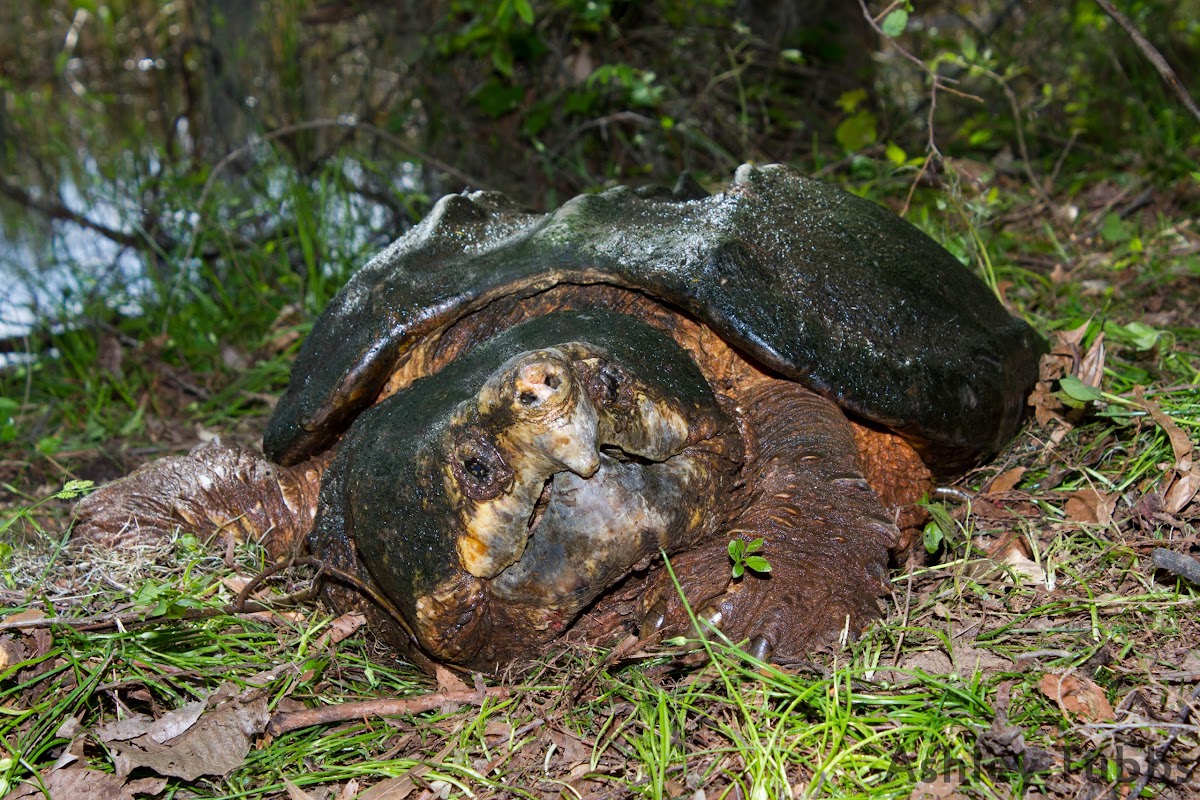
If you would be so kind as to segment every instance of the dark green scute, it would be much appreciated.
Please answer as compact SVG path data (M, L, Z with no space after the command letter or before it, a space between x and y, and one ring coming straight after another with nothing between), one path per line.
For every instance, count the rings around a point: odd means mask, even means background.
M633 379L646 384L687 407L707 408L716 403L708 383L686 352L667 336L646 325L610 311L551 314L516 325L458 359L432 378L424 379L364 411L352 425L322 482L320 511L309 542L317 555L345 550L354 541L363 562L400 611L412 619L416 601L448 577L461 573L455 543L457 535L441 482L447 456L436 447L457 405L476 395L485 380L508 359L520 353L574 341L587 342L611 355Z
M914 227L875 204L779 167L741 168L727 193L689 200L620 188L576 198L548 216L524 215L495 194L444 197L431 217L358 272L317 322L292 370L294 378L273 417L264 442L269 456L290 464L326 447L361 409L372 401L391 367L412 343L504 294L529 294L563 282L610 283L638 289L687 311L763 364L820 391L858 415L900 431L920 446L938 472L954 472L992 453L1016 431L1027 391L1036 377L1041 340L1025 323L1008 315L983 284L947 252Z

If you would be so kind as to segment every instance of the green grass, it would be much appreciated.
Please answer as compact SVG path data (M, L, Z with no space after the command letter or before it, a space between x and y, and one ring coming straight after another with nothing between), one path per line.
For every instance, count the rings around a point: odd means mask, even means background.
M602 654L565 650L511 683L519 690L507 699L389 719L358 720L265 737L229 776L168 781L168 797L288 798L288 782L314 798L410 777L412 796L505 797L908 798L937 777L967 797L1006 797L1028 792L1066 798L1138 780L1133 759L1165 747L1171 722L1200 679L1200 590L1150 567L1151 547L1195 548L1196 505L1168 514L1160 501L1177 462L1171 440L1138 397L1140 388L1195 443L1200 434L1200 322L1194 313L1200 269L1190 227L1196 203L1090 226L1021 213L1032 199L1015 189L991 196L943 201L918 191L913 217L974 264L985 251L995 290L1046 334L1088 325L1083 352L1103 333L1108 346L1101 387L1045 429L1032 422L1004 453L960 482L973 501L937 504L937 559L896 573L887 619L847 650L789 670L761 665L718 641L703 644L711 658L683 650L650 651L601 665ZM259 252L223 244L225 271L168 294L144 316L118 320L113 332L124 355L119 372L101 369L97 330L67 331L50 338L59 355L4 374L3 433L10 496L0 552L4 619L30 609L61 620L116 616L122 624L92 629L67 621L0 631L8 661L0 670L0 793L46 772L71 741L94 769L112 770L112 753L92 731L132 711L156 715L209 695L223 685L264 688L272 711L434 691L429 680L401 664L365 630L335 645L321 643L330 615L312 602L260 615L228 613L236 585L264 567L264 553L242 544L229 559L186 536L137 552L81 550L63 543L72 501L59 490L108 454L124 466L194 444L197 428L254 443L307 322L344 275L324 273L318 251L347 232L325 222L340 199L330 180L294 189L299 223ZM1040 687L1047 672L1090 679L1118 713L1115 720L1091 720L1063 708ZM1194 716L1160 757L1178 779L1199 742ZM1071 498L1098 491L1111 502L1111 519L1085 520ZM267 584L276 599L304 587L312 575L294 569ZM882 168L876 197L903 198L905 175ZM989 479L1016 466L1026 470L1009 493L987 494ZM1143 797L1188 797L1185 784L1150 780ZM1008 537L1033 567L992 549ZM216 224L198 230L200 241L221 241ZM1054 279L1047 258L1068 265L1069 275ZM299 273L282 253L301 254Z

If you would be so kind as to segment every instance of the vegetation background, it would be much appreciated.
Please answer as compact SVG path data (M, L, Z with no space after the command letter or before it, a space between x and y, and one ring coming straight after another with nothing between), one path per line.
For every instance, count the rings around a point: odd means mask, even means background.
M0 7L0 353L0 499L0 606L0 796L107 797L753 797L1197 797L1198 586L1153 565L1154 548L1197 554L1200 474L1192 455L1200 418L1200 122L1186 89L1199 85L1200 5L1196 0L1125 0L1114 11L1108 2L878 2L417 0L9 0ZM238 595L266 561L250 543L218 552L184 536L149 552L101 553L66 546L71 500L87 486L213 436L254 445L306 326L356 267L422 217L444 192L495 188L539 210L616 183L670 183L684 170L715 189L744 161L789 163L895 208L974 266L1005 302L1055 341L1028 431L995 463L965 478L966 503L932 504L926 562L898 566L889 620L844 655L797 670L763 667L715 643L712 661L677 652L629 653L600 666L597 654L563 652L520 683L524 691L369 720L250 737L197 773L130 767L103 725L206 704L210 723L220 702L278 713L352 699L422 695L431 689L361 632L310 603L283 610L278 599L312 577L296 568L254 587L255 612ZM1155 58L1175 69L1174 87L1156 69ZM440 695L463 690L446 676Z

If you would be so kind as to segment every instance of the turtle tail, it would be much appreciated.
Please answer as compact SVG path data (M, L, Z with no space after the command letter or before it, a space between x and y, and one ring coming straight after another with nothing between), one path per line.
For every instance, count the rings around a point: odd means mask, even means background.
M273 463L255 451L214 441L198 446L187 455L166 457L147 464L124 478L103 487L78 502L72 537L114 546L169 536L180 530L206 541L227 532L239 539L261 540L273 557L302 546L315 518L320 478L332 454L325 454L288 468Z

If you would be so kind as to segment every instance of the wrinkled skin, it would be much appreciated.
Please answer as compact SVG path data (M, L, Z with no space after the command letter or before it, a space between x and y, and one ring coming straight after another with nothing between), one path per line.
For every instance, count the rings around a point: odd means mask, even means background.
M676 553L714 534L723 516L720 500L732 485L742 448L737 429L722 411L702 374L675 342L635 320L594 312L537 317L508 331L456 361L434 382L424 381L375 405L351 428L324 480L320 514L310 541L314 551L371 581L394 603L408 630L390 632L402 649L481 669L496 669L533 652L563 632L602 591L661 552Z
M953 475L992 453L1015 432L1042 343L948 254L910 226L874 205L776 168L742 169L726 195L615 191L570 202L551 216L524 215L496 195L451 196L427 220L356 275L313 328L264 439L270 463L242 450L212 446L151 465L80 503L80 535L108 540L182 525L201 533L241 528L282 552L306 545L341 577L326 586L335 607L361 609L407 658L428 669L438 660L493 672L531 659L559 635L603 643L632 632L648 638L696 633L688 609L760 658L793 659L858 632L878 616L890 547L904 546L922 520L914 504L933 486L929 471ZM732 578L727 547L731 538L760 539L772 571ZM667 553L681 594L660 556Z

